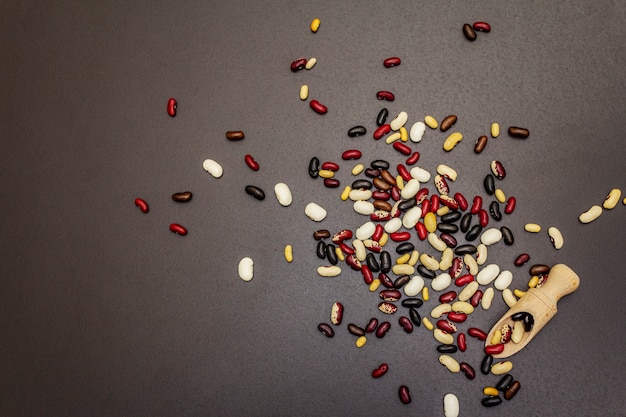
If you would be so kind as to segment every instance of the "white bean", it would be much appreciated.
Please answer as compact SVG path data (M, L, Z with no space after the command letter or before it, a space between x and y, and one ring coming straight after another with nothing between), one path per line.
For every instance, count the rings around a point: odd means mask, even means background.
M416 166L411 169L410 172L411 177L417 180L421 183L426 183L430 180L431 176L431 174L426 170L422 168Z
M471 275L476 275L478 272L478 264L475 258L470 254L465 254L463 260L466 267Z
M448 247L446 243L435 233L429 233L427 237L428 241L434 249L440 252L442 252Z
M476 281L481 285L487 285L491 283L498 275L500 271L499 265L494 264L490 264L483 268L476 276Z
M221 165L216 161L211 159L206 159L203 163L203 168L214 177L216 178L220 178L221 177L223 173L223 169Z
M595 205L590 208L590 209L583 213L579 216L579 221L584 224L590 223L591 222L598 218L602 213L602 207L598 206L599 205Z
M422 122L417 122L412 125L412 126L409 133L409 138L410 136L411 141L416 143L421 141L425 132L426 125Z
M441 164L437 166L437 172L442 176L454 182L457 178L457 172L452 168L446 165L442 164Z
M503 290L509 287L512 282L513 276L511 272L507 270L502 270L497 277L494 282L494 287L499 290Z
M238 267L238 273L241 279L245 281L250 281L253 277L253 267L254 261L249 257L245 257L240 260Z
M451 285L452 280L450 275L447 273L442 273L434 278L431 283L431 288L436 291L441 291L447 288Z
M364 244L361 240L357 239L356 239L352 241L352 245L355 251L355 255L358 260L363 262L366 258L367 254L366 249Z
M321 266L317 268L317 272L319 276L326 277L332 277L337 276L341 273L341 269L339 266L333 265L328 265L324 266Z
M410 229L414 227L417 223L421 217L422 209L420 206L415 206L406 211L402 219L402 224L405 228Z
M492 245L498 242L502 239L502 232L497 228L490 228L485 231L482 234L480 238L482 244L486 246Z
M354 189L356 190L351 190L349 194L349 198L353 201L368 200L372 197L372 192L371 190L363 189Z
M374 233L376 229L376 226L374 222L369 221L360 226L355 232L355 237L360 240L365 240L371 237Z
M420 182L416 179L412 178L406 183L400 193L402 198L405 200L411 199L412 198L416 195L420 188Z
M487 258L488 251L487 250L487 246L481 243L477 247L476 261L478 265L482 265L486 262Z
M354 202L353 207L354 211L360 214L364 215L368 215L372 214L375 210L373 203L368 201L361 200L359 201Z
M391 129L395 131L399 130L402 126L404 126L408 119L408 115L406 112L402 111L391 121L390 125Z
M290 190L287 184L283 183L277 183L274 188L275 194L279 203L283 206L286 207L292 204L292 195Z
M505 288L502 292L502 296L504 301L507 305L510 308L514 306L516 304L517 300L515 296L512 291L508 288Z
M399 217L395 217L386 222L384 228L385 232L389 233L389 234L397 232L402 226L402 221Z
M549 227L548 230L548 234L553 245L555 249L559 250L563 247L564 241L563 237L560 231L555 227Z
M424 286L424 279L418 275L414 275L410 280L403 288L404 292L407 297L414 297L418 295L422 290Z
M452 393L449 393L444 396L443 402L444 408L444 417L458 417L460 412L460 407L458 398Z
M322 207L315 203L311 202L305 208L305 214L312 220L318 222L323 220L326 218L327 214L326 210L322 208Z

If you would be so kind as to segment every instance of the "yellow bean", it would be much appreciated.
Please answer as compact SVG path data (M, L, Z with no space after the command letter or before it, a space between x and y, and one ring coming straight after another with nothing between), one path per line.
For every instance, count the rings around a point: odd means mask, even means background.
M486 387L483 389L483 393L484 395L493 396L497 396L499 393L498 389L494 387Z
M399 175L397 176L396 177L396 185L399 190L401 190L404 188L405 182L404 184L404 179Z
M506 201L506 197L504 193L500 188L496 189L494 193L496 200L501 203L505 203Z
M530 288L534 288L537 286L539 279L539 277L537 276L532 276L528 283L528 287Z
M336 247L335 250L335 252L337 256L338 260L343 261L345 260L345 256L343 252L340 247Z
M316 58L312 57L313 58L308 59L305 65L305 68L308 70L312 69L315 65L317 61Z
M365 168L363 164L358 164L354 166L351 171L352 175L356 176L362 172L363 172L364 168Z
M408 262L409 265L414 266L416 265L419 259L419 253L417 250L413 250L410 255L410 258Z
M490 340L490 344L493 345L499 344L501 339L502 335L500 330L496 330Z
M314 33L316 33L318 30L320 26L320 22L321 23L319 18L314 18L316 19L313 19L310 25L310 30Z
M333 178L334 176L334 172L330 170L319 170L318 175L319 173L319 177L327 179Z
M428 301L429 299L429 292L428 287L423 287L422 292L422 297L424 301ZM431 328L430 330L432 330Z
M434 117L430 116L426 116L424 120L425 124L431 128L431 129L435 129L438 127L438 123L436 119Z
M381 247L386 245L387 241L388 243L389 236L385 231L379 240L379 243Z
M442 206L437 210L437 214L438 216L442 216L448 213L450 209L449 208L448 206Z
M494 122L491 126L491 135L493 138L497 138L499 136L500 132L500 128L499 124Z
M445 140L443 145L443 149L447 152L451 151L463 138L462 134L458 132L454 132Z
M284 253L285 258L288 263L291 263L293 260L293 252L292 245L289 244L285 246Z
M397 259L396 262L398 264L407 264L411 256L411 254L410 253L406 253Z
M436 216L433 212L428 212L424 217L424 224L428 232L433 233L437 230L437 225Z
M401 133L399 132L394 132L394 133L388 136L385 141L388 144L390 144L396 141L401 139Z
M526 292L519 289L515 289L513 293L517 298L521 298Z
M381 285L381 281L377 278L373 280L369 287L370 292L375 292L379 287Z
M530 233L537 233L541 231L541 227L539 224L533 223L526 223L524 227L525 231L529 232Z
M400 140L403 142L407 142L409 137L409 135L407 130L403 125L400 129Z
M340 197L342 199L340 200L346 201L349 197L350 193L352 190L350 186L346 186L343 191Z
M434 329L434 325L432 323L427 317L423 317L422 319L422 323L427 330L431 331Z
M356 341L355 343L357 348L359 348L363 347L366 343L367 340L365 336L360 336Z
M308 98L309 90L308 84L307 86L306 84L301 86L299 95L300 99L304 101L305 100Z

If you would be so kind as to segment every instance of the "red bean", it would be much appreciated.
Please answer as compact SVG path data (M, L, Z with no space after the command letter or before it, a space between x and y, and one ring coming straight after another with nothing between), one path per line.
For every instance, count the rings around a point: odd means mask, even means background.
M440 200L441 204L442 204L447 207L451 210L454 211L458 209L459 205L457 201L451 197L447 195L441 195Z
M149 207L146 201L140 198L136 198L134 201L134 204L144 213L148 213L149 209Z
M362 265L361 272L363 276L364 281L368 286L372 283L374 278L371 270L370 269L367 265Z
M376 330L376 334L375 332L377 338L383 338L389 330L391 326L390 322L386 321L381 323L380 324Z
M418 205L420 204L428 197L429 191L427 188L421 188L417 193L415 196L417 206Z
M409 165L413 165L418 162L418 161L420 157L420 153L416 151L408 158L407 157L406 164Z
M460 365L460 369L469 380L473 380L475 377L475 372L473 368L473 367L467 363L463 362L458 365Z
M408 404L411 402L411 398L409 390L405 385L401 385L399 389L399 395L400 399L403 404Z
M311 100L310 102L310 106L312 110L319 114L323 114L327 113L327 107L316 100Z
M389 236L393 241L397 242L401 242L409 240L411 236L410 232L394 232L389 235Z
M464 313L450 312L445 316L451 321L457 323L463 323L467 318L467 314Z
M393 186L391 189L391 196L394 201L399 201L401 198L401 196L399 188L397 186Z
M473 200L473 203L470 209L471 214L478 214L482 208L482 197L478 196L475 196Z
M449 334L455 333L457 330L456 326L454 325L450 322L446 320L440 319L442 320L438 320L436 324L439 329Z
M467 348L466 337L464 333L459 333L457 337L457 343L458 347L461 352L465 352Z
M391 131L391 127L390 124L383 124L374 131L373 136L375 140L378 140Z
M395 98L394 94L388 91L378 91L376 94L377 99L379 100L383 100L390 101L390 102L395 100Z
M410 173L404 165L398 163L397 168L398 174L406 181L408 181L413 178L412 177Z
M305 68L307 61L307 59L305 58L299 58L291 63L291 70L292 72L296 72L301 70Z
M399 152L405 155L410 155L412 151L411 150L409 146L400 141L397 141L393 143L393 148Z
M485 341L487 338L487 333L475 327L470 327L467 331L468 335L478 339L478 340Z
M483 295L483 291L479 289L473 294L469 301L470 301L470 303L473 307L477 307L481 301Z
M460 193L458 192L454 194L454 199L458 204L459 207L461 211L465 211L468 207L468 203L465 197Z
M398 57L392 57L388 58L383 61L383 65L387 68L389 68L400 65L401 61L402 60Z
M469 284L470 282L474 281L474 276L470 274L465 274L455 279L455 285L459 286L460 287Z
M436 213L439 209L440 205L440 199L439 195L436 194L432 194L430 200L430 212Z
M244 160L247 166L254 171L258 171L259 169L259 165L251 155L247 154L246 156L245 154Z
M181 236L185 236L188 233L186 228L179 224L173 223L174 224L170 224L169 228L172 232L177 234Z
M488 212L484 209L481 209L478 214L479 216L479 222L482 227L486 227L488 225L489 221L489 216Z
M513 196L512 196L508 198L508 199L504 210L505 214L511 214L515 210L516 204L516 198Z
M457 295L457 293L456 292L452 290L440 295L439 298L439 302L443 304L445 303L449 303L456 299Z
M325 162L321 165L321 169L325 170L329 170L335 172L339 170L339 165L333 162L327 162L329 161Z
M422 202L422 212L421 217L424 218L426 214L430 212L430 207L431 203L430 200L427 199Z
M417 222L415 228L417 232L418 238L422 241L426 240L428 235L428 231L425 226L422 222Z
M487 22L483 22L479 21L480 22L474 22L473 25L472 24L474 30L484 32L486 33L490 32L491 28L490 26Z
M353 255L355 252L353 248L342 242L342 243L339 244L339 247L343 253L349 255Z
M169 116L174 117L176 116L177 105L177 101L173 98L171 98L168 100L167 107L167 112Z
M399 319L399 323L400 325L406 333L412 333L413 329L413 324L409 318L405 316L401 316Z
M377 367L377 368L372 371L372 377L375 378L379 378L386 374L389 368L387 364L385 363L382 364Z
M484 349L485 354L491 355L498 354L502 352L503 352L505 346L501 343L498 343L500 344L486 346Z
M326 187L329 188L336 188L340 186L340 181L336 179L332 178L325 178L323 182Z
M374 200L378 200L387 201L391 198L391 195L387 192L379 190L376 190L372 192L372 197Z
M334 234L331 239L333 242L338 244L342 242L347 239L351 239L353 235L352 231L349 229L344 229Z
M375 228L375 230L371 238L374 241L378 242L384 233L384 228L381 224L377 224Z
M365 328L366 333L371 333L375 331L378 326L378 320L375 318L371 318L366 327Z
M360 159L362 155L361 151L352 149L353 150L347 150L342 153L342 159L345 160L351 160Z

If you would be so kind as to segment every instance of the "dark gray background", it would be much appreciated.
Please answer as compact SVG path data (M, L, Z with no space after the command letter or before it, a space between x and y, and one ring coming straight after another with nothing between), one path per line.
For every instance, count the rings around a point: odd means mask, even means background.
M624 261L626 208L622 203L587 226L578 223L578 214L601 202L612 187L626 189L626 71L626 3L619 1L514 2L298 1L229 1L44 2L7 0L0 7L0 191L0 282L0 416L253 416L442 415L442 398L448 391L458 395L463 415L576 416L626 416L624 394ZM389 146L371 139L375 117L384 105L392 116L403 110L409 114L409 125L429 114L439 119L454 113L465 139L449 154L440 148L446 134L429 130L421 144L410 144L423 155L418 165L432 171L441 162L456 168L460 179L451 186L469 197L483 193L482 180L493 158L502 161L509 175L498 186L518 199L518 210L501 221L515 232L516 245L491 247L488 260L514 272L513 288L526 288L527 267L516 269L511 262L519 252L531 253L531 263L567 263L582 277L580 291L561 301L559 313L539 337L511 360L523 390L511 401L489 410L481 407L482 389L499 378L479 374L473 382L447 371L437 363L436 341L422 328L405 335L391 316L392 330L383 340L372 337L358 350L345 324L365 324L377 312L377 294L369 292L358 273L347 270L338 278L319 278L313 230L355 228L366 220L338 198L341 189L331 190L306 175L309 158L339 161L343 149L362 149L364 164L381 157L397 164L405 159ZM473 143L494 122L527 127L532 134L525 142L500 135L481 156L472 153ZM345 321L331 340L316 330L336 300L346 305ZM486 330L507 309L498 294L490 311L477 310L469 322ZM493 30L470 43L461 34L461 25L479 20L490 22ZM319 116L297 97L302 83L310 85L310 97L328 105L328 114ZM237 264L244 255L255 259L255 278L246 284L237 277ZM285 181L291 188L295 202L286 209L273 196L273 184ZM322 224L312 223L302 211L311 200L330 212ZM225 172L218 181L201 169L204 158L220 160ZM470 348L458 358L478 367L482 355L479 343L470 339ZM298 57L317 57L313 70L291 73L288 65ZM544 231L554 224L565 236L565 248L555 251ZM264 188L268 196L262 203L243 193L249 183ZM190 204L174 204L170 194L187 189L195 194ZM345 131L358 123L369 129L367 137L349 139ZM404 406L397 398L400 384L409 386L414 401ZM392 369L380 380L371 379L370 371L383 361ZM235 144L223 138L226 130L244 130L247 138ZM397 94L394 103L378 102L374 93L385 88ZM179 237L167 230L172 221L188 226L189 236ZM262 165L259 172L248 170L242 159L249 152ZM178 99L178 115L171 119L165 112L168 97ZM402 57L401 66L386 70L381 62L390 55ZM136 196L147 200L152 210L145 216L133 205ZM350 161L337 174L343 185L352 182ZM522 232L527 221L545 227L539 236ZM287 265L282 252L285 244L293 244L295 261ZM308 27L314 16L322 20L318 34ZM437 304L435 295L421 310L425 314Z

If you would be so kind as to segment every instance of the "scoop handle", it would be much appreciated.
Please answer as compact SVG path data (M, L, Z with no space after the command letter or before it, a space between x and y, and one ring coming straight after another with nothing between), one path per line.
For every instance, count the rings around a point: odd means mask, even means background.
M569 267L563 264L557 264L552 267L549 273L547 281L539 290L545 296L551 299L554 305L556 305L557 301L564 296L572 293L577 290L580 284L580 279L576 273Z

